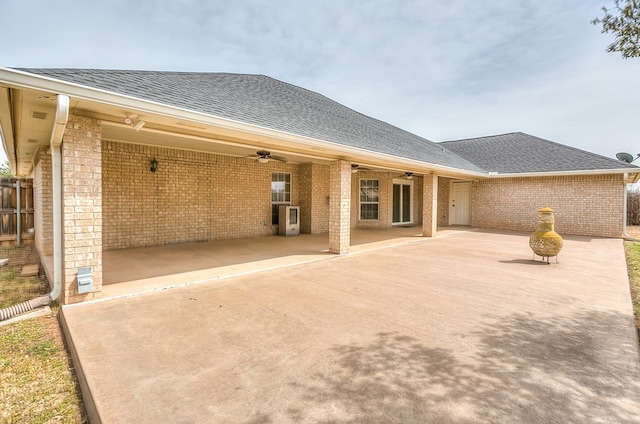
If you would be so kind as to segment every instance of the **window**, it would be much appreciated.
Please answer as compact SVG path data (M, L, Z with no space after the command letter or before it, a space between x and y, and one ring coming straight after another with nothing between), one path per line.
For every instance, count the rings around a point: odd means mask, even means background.
M379 204L379 184L378 180L360 180L360 220L378 220Z
M285 173L272 173L271 189L272 203L272 225L278 225L278 206L283 204L287 205L291 205L291 174Z

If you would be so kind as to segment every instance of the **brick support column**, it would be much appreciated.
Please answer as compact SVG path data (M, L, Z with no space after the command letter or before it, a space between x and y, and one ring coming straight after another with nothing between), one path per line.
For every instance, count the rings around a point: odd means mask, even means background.
M350 239L351 189L351 167L350 162L339 160L331 164L330 169L330 199L329 222L329 249L330 253L345 254L349 253Z
M424 175L423 182L423 222L422 226L423 236L427 237L431 237L435 236L437 229L437 217L438 195L438 175L428 174L430 175Z
M63 305L98 298L102 288L102 165L101 142L101 122L97 120L71 115L63 137L62 156L63 232L63 287L61 299ZM93 292L78 295L77 284L77 273L79 267L91 267L93 282Z

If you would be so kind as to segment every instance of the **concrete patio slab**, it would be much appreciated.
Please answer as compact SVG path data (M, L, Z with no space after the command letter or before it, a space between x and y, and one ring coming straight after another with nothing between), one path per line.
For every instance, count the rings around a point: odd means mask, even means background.
M353 423L357 422L448 423L505 422L532 423L640 423L640 366L621 240L567 237L557 265L531 261L527 234L475 231L372 250L346 256L136 296L66 307L60 313L93 423L306 423Z
M107 251L103 253L103 290L100 298L111 298L181 286L206 281L211 281L330 258L336 256L328 252L328 234L302 234L296 237L262 237L167 245ZM422 240L421 227L415 226L403 226L390 229L352 229L350 252L355 253L387 246ZM462 231L470 231L470 227L442 227L436 235L440 237Z

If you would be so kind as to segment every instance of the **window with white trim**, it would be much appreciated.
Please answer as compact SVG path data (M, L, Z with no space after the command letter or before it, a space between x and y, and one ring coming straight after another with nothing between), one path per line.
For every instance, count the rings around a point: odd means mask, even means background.
M379 216L379 181L374 179L362 179L360 182L360 194L359 198L360 204L360 220L378 220Z
M278 225L279 205L291 205L291 174L287 173L280 173L274 172L272 175L271 187L272 217L272 225Z

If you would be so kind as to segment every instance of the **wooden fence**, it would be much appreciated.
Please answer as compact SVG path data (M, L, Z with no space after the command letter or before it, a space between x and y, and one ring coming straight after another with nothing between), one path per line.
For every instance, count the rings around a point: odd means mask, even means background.
M34 236L34 216L33 193L33 181L30 179L6 179L4 178L0 180L0 244L19 245L33 242Z

